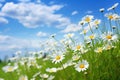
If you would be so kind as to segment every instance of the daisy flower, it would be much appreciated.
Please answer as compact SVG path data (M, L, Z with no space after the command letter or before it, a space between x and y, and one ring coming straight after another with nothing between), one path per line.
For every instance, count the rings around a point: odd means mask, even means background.
M95 52L98 53L102 53L103 52L103 48L101 47L97 47L99 48L95 49Z
M41 74L40 77L43 78L48 78L50 76L46 74Z
M50 75L47 80L52 80L56 77L55 76Z
M21 75L19 78L19 80L28 80L28 77L25 75Z
M67 33L69 34L65 34L64 37L67 38L72 38L74 35L74 33Z
M115 9L119 4L120 3L115 3L113 6L107 9L109 11Z
M84 21L80 21L78 24L78 25L82 25L81 26L85 24L85 22Z
M10 65L4 67L1 69L5 72L12 72L18 68L18 66L17 65L13 66L8 66Z
M53 57L52 62L54 63L55 61L55 64L60 62L64 59L64 55L62 54L57 54L53 55Z
M93 26L94 24L97 29L98 27L98 26L101 22L101 20L100 19L96 19L95 21L94 19Z
M114 48L116 47L111 44L108 44L104 46L103 49L105 50L109 50L113 48Z
M115 20L120 19L120 16L118 14L108 13L104 15L110 20Z
M88 69L89 65L89 63L85 60L81 60L83 61L79 61L75 66L75 70L79 72L84 71L87 69Z
M52 73L57 72L57 68L47 68L46 71Z
M98 11L103 12L104 12L104 10L106 9L102 8Z
M73 61L76 61L80 59L80 56L78 55L74 55L72 58Z
M93 34L89 36L90 41L91 40L95 39L95 34Z
M105 33L102 35L102 39L106 41L117 41L118 39L117 35L113 35L112 32L107 32L109 33Z
M87 15L81 19L87 23L90 23L93 19L94 17L91 15Z
M81 33L79 34L84 34L84 35L90 30L86 29L83 29Z
M77 51L81 49L82 47L82 45L76 45L76 47L75 51Z

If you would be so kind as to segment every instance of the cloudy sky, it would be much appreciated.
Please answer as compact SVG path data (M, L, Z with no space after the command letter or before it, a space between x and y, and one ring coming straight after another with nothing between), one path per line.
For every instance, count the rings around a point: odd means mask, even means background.
M57 34L57 38L59 39L63 35L70 32L74 32L80 29L79 25L78 27L77 25L81 18L88 14L90 15L94 15L95 17L99 19L101 18L100 15L99 9L101 8L105 8L106 9L110 7L114 4L118 2L119 3L120 1L118 0L75 0L0 0L0 57L2 57L9 54L13 54L14 52L15 51L28 48L33 49L38 49L40 46L40 42L45 42L43 41L49 37L49 36L53 34ZM120 7L119 5L118 8Z

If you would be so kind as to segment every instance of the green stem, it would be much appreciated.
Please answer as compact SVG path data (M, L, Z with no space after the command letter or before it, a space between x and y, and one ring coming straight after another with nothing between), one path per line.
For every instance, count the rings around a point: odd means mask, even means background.
M62 62L60 62L62 66L64 73L66 76L66 78L69 77L66 72Z
M89 22L88 24L90 28L90 30L93 34L93 31Z

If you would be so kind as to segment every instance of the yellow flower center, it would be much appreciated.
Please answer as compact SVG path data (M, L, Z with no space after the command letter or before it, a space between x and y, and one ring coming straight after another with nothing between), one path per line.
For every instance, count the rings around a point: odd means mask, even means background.
M83 33L86 34L88 32L85 30L83 30Z
M111 46L109 44L106 48L108 49L106 50L110 50L111 48Z
M80 64L79 68L85 68L85 65L84 64Z
M12 71L13 69L14 68L10 67L9 66L8 71Z
M102 48L98 48L98 52L101 53L102 52Z
M95 21L95 24L98 25L99 23L99 21Z
M108 16L109 19L113 19L113 16L111 15Z
M78 50L82 47L79 45L77 45L76 48Z
M90 35L89 37L90 39L94 39L95 36L94 35Z
M107 35L106 37L107 39L111 39L113 37L111 35Z
M86 22L90 22L92 20L88 17L86 17L85 20Z
M56 55L56 60L60 60L61 58L62 57L58 55L57 57Z

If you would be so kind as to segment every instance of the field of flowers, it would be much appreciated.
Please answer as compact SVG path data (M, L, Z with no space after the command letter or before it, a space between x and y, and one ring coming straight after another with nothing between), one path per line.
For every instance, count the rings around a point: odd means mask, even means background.
M17 51L14 57L10 58L7 62L0 62L0 80L120 80L120 28L120 16L116 9L118 5L118 2L108 9L108 13L105 13L105 12L104 8L100 9L100 15L102 15L102 20L98 19L94 19L96 18L92 15L88 15L84 16L78 24L81 28L80 32L75 32L78 34L70 33L66 34L63 39L59 40L55 37L58 35L52 35L48 41L46 41L42 47L41 51L31 52L26 52L29 54L25 55L21 51ZM51 44L50 41L55 42Z

